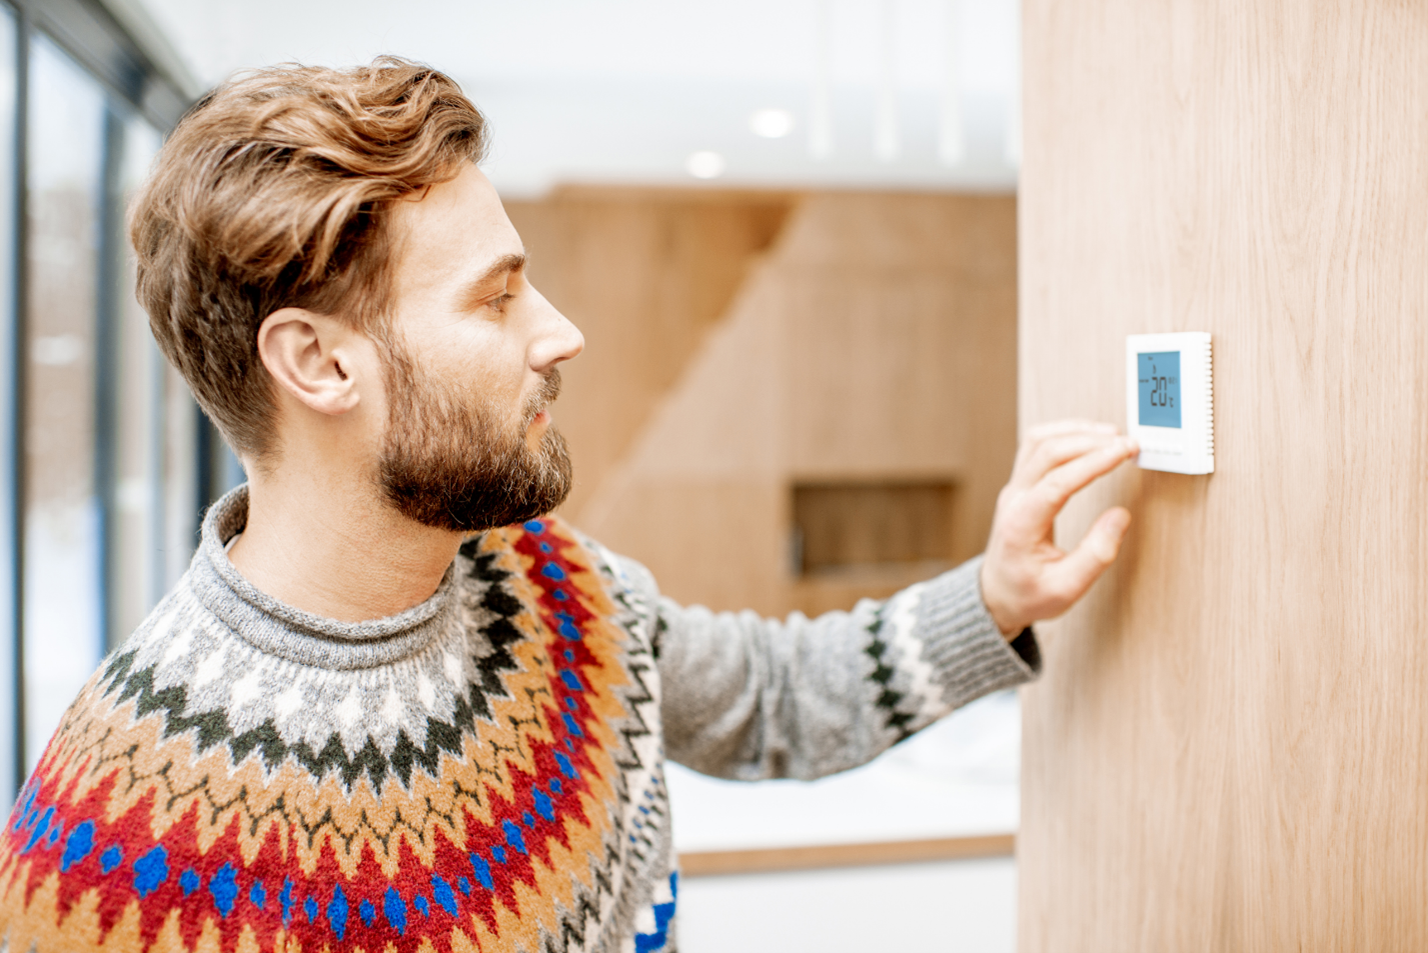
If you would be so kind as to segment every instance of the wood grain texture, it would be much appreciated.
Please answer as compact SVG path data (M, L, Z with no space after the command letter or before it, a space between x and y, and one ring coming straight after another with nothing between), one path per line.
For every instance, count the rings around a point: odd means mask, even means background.
M1428 577L1428 392L1428 280L1428 6L1400 3L1126 0L1027 0L1024 16L1025 158L1021 182L1021 425L1072 415L1124 421L1123 342L1127 333L1202 330L1214 333L1217 473L1201 478L1128 469L1073 504L1058 528L1074 540L1106 504L1124 502L1136 516L1119 565L1061 623L1045 626L1046 676L1024 692L1023 830L1018 835L1022 951L1419 950L1428 948L1428 788L1424 577Z
M1015 835L1011 834L987 835L902 841L854 843L742 850L685 852L680 854L681 876L688 877L733 875L856 866L869 866L1011 856L1014 852Z

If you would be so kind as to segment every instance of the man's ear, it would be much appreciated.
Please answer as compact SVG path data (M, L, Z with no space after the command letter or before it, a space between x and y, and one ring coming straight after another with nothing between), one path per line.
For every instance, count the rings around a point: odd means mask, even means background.
M332 415L344 414L357 406L360 397L355 366L360 360L356 331L337 318L291 307L272 312L260 325L257 338L258 354L269 374L276 383L304 405L317 412Z

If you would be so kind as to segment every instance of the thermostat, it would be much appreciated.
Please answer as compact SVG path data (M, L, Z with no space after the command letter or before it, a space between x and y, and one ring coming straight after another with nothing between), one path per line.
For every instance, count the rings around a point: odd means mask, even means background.
M1140 468L1188 474L1206 474L1214 472L1214 426L1211 347L1211 334L1202 332L1128 335L1126 348L1128 432L1142 447L1137 461Z

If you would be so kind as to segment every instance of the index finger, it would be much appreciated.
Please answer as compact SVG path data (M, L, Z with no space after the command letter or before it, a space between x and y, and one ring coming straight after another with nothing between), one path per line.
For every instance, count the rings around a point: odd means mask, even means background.
M1120 440L1114 431L1065 431L1035 442L1028 441L1018 455L1009 484L1021 488L1031 487L1053 470L1071 460L1102 448L1114 445Z
M1074 494L1083 489L1096 479L1108 473L1137 453L1139 448L1132 438L1122 438L1110 446L1082 454L1054 469L1039 481L1031 494L1031 508L1027 518L1049 524Z
M1083 431L1101 433L1119 433L1119 428L1115 425L1107 422L1081 418L1068 418L1035 425L1028 429L1025 442L1037 441L1060 434Z

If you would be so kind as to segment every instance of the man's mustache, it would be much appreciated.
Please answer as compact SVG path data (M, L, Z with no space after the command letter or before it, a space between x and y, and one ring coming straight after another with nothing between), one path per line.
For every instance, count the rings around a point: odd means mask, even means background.
M538 414L557 399L560 393L562 385L561 377L558 368L552 368L544 377L538 389L532 396L528 402L525 417L528 425Z

